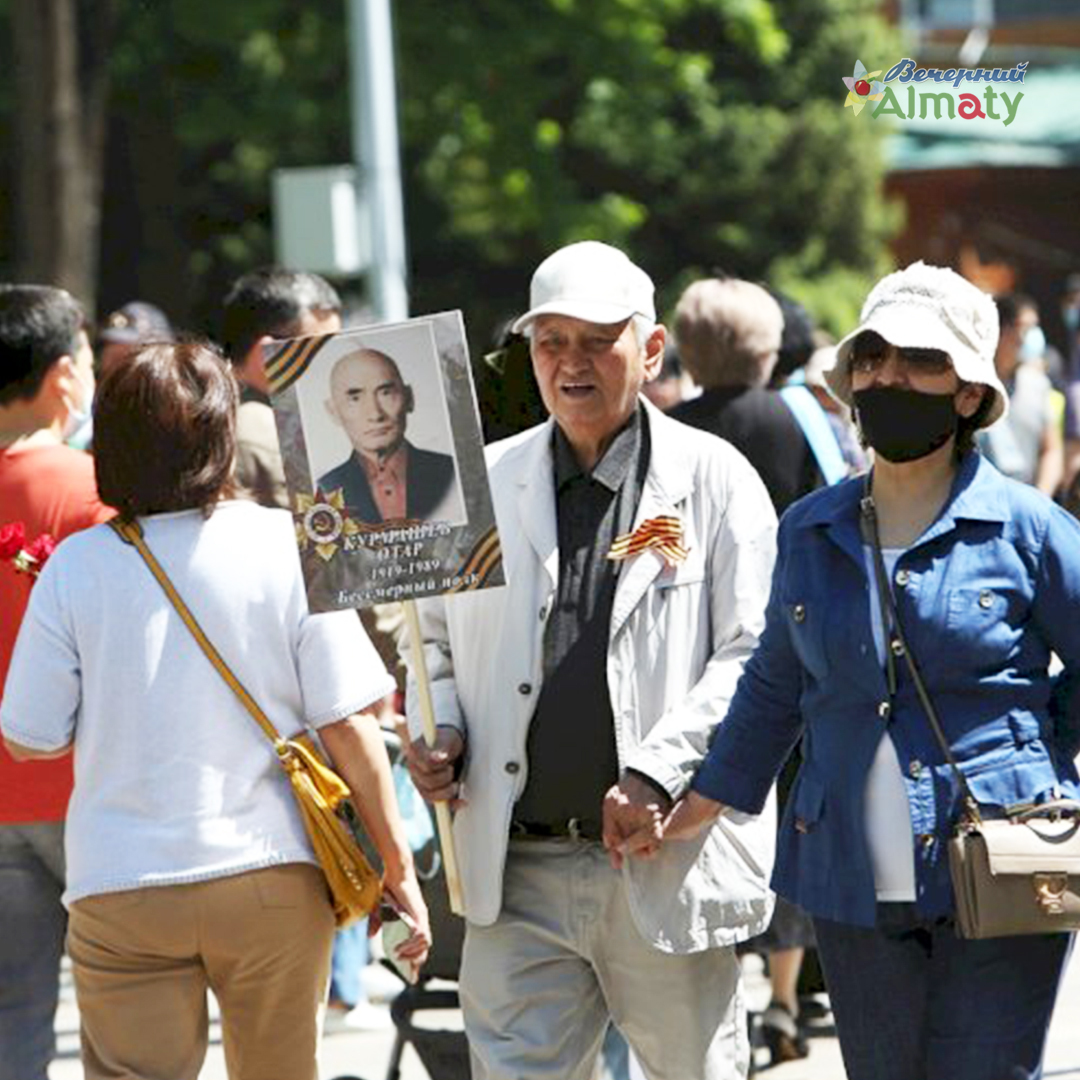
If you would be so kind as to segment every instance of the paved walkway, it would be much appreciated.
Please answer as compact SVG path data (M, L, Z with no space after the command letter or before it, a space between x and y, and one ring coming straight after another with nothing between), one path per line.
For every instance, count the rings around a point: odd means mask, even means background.
M384 1080L393 1047L393 1031L390 1027L382 1031L352 1034L336 1034L323 1039L321 1076L326 1080ZM1050 1035L1044 1080L1080 1080L1080 960L1075 953L1063 983ZM771 1080L845 1080L839 1047L829 1027L810 1040L811 1052L807 1059L759 1071L759 1078ZM50 1070L50 1080L83 1080L78 1058L78 1019L68 975L65 971L61 1007L58 1015L59 1055ZM212 1046L199 1080L227 1080L216 1024L212 1033ZM446 1080L430 1076L411 1047L406 1047L402 1060L400 1080ZM768 986L752 965L747 972L747 987L753 1006L760 1008L768 1001ZM461 1028L459 1012L432 1013L428 1026Z

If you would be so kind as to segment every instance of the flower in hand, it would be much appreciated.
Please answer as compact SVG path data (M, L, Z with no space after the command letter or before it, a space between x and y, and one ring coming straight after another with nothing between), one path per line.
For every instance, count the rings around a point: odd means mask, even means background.
M0 558L7 560L14 559L24 546L25 542L25 525L21 522L13 522L0 527Z

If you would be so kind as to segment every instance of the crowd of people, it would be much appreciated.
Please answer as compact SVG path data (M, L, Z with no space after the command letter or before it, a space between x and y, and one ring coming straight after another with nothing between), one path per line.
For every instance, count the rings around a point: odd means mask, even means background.
M222 350L178 334L154 305L132 301L92 327L77 301L57 287L0 285L0 730L0 1080L46 1080L63 950L72 959L86 1077L196 1080L208 1045L207 991L219 999L227 1067L232 1080L313 1080L324 1016L362 1026L363 929L337 934L323 881L277 756L110 518L136 525L215 646L282 736L309 729L344 779L383 863L387 895L414 927L403 954L422 963L432 936L380 728L407 724L405 764L423 798L451 804L467 929L458 984L474 1080L624 1080L632 1065L651 1080L736 1080L752 1070L755 1031L776 1062L807 1054L797 983L805 950L819 955L849 1080L990 1080L1037 1075L1070 936L958 938L945 848L960 810L951 772L896 648L900 626L943 718L946 738L986 816L1078 794L1080 561L1078 376L1080 281L1064 297L1069 346L1055 358L1025 297L990 297L949 269L917 263L883 278L867 297L858 326L834 344L796 303L753 282L717 277L690 284L664 327L650 276L617 248L590 240L558 248L534 270L525 311L500 332L501 367L487 371L479 399L521 392L520 408L502 400L486 463L508 583L502 588L420 601L413 639L394 611L308 612L262 351L268 341L340 330L342 301L318 275L274 268L243 275L225 297ZM386 386L397 440L372 468L402 454L409 389L392 359L366 350L338 378ZM755 1023L747 1014L739 957L748 949L768 954L773 1001ZM433 744L423 738L415 666L422 655L438 728ZM404 494L386 491L370 521L403 513ZM345 398L329 406L348 431Z

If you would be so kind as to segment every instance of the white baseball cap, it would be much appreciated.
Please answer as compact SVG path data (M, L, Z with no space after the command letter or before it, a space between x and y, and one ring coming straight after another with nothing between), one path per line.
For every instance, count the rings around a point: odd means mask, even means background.
M831 393L848 406L853 406L850 363L854 340L863 333L872 330L893 346L937 349L947 353L960 381L985 385L994 392L994 398L979 426L989 426L1006 414L1009 400L993 363L999 336L999 318L993 298L952 270L917 262L882 279L871 291L863 307L859 326L840 341L836 349L836 364L824 374Z
M549 256L539 265L532 278L530 293L530 309L513 323L511 331L522 334L538 315L559 314L599 324L608 325L623 322L637 313L655 323L654 285L650 277L618 249L598 241L582 241L565 246Z

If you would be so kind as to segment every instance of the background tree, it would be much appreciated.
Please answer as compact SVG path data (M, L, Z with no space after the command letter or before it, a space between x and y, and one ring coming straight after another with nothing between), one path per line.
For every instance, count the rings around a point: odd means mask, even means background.
M872 67L896 55L899 46L868 0L536 0L399 0L395 6L412 308L416 312L463 306L476 354L482 353L498 321L522 306L532 267L551 247L591 236L623 245L654 275L667 308L689 278L718 269L764 280L793 294L836 331L849 326L870 282L883 268L897 214L881 200L880 127L843 109L842 79L860 58ZM236 274L271 259L270 176L274 167L345 163L350 153L344 0L232 0L177 0L168 4L111 0L116 12L99 280L103 308L139 296L159 303L180 323L212 330L225 286ZM11 237L20 215L9 202L0 216L0 258L8 275L22 264ZM26 145L3 123L7 169ZM16 5L35 7L42 0L0 0L0 17L10 21ZM10 88L0 84L0 116L18 113ZM46 0L50 3L95 4L103 0Z
M20 280L53 283L66 287L92 308L96 291L109 52L114 5L112 0L11 0L10 19L14 79L13 122L7 127L14 139L7 155L15 175L9 177L15 192L12 220L17 232L15 274Z
M717 269L769 282L793 294L837 330L850 325L868 285L888 262L887 242L898 223L896 212L881 201L880 130L843 110L843 83L858 57L888 57L898 46L894 36L866 0L544 0L529 6L527 19L499 0L414 0L400 26L404 123L414 198L410 220L417 267L430 262L436 272L418 274L413 289L421 308L431 307L451 279L458 295L476 297L479 266L486 325L522 301L529 268L550 248L578 238L600 238L624 245L652 272L669 307L688 280ZM440 241L417 249L417 234Z

